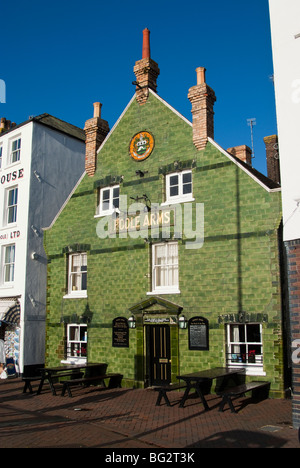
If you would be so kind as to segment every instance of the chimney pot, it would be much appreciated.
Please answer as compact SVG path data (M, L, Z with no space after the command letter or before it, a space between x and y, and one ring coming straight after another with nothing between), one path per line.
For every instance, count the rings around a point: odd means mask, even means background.
M101 118L101 112L102 104L99 102L97 102L93 104L94 106L94 118Z
M143 30L143 44L142 55L142 59L149 58L151 57L150 52L150 30L147 28Z
M196 69L197 75L197 85L201 85L205 83L206 81L205 75L206 69L203 67L199 67Z

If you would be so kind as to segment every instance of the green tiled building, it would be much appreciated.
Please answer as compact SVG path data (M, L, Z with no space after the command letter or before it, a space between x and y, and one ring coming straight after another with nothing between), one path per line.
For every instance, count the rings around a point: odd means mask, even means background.
M135 64L136 93L111 131L100 115L101 105L95 103L95 115L86 124L86 172L55 221L45 232L45 246L49 261L48 272L46 349L46 365L57 365L63 362L107 362L109 371L124 374L124 385L143 387L176 381L177 374L225 366L245 367L247 378L270 380L272 396L283 396L286 383L284 379L284 324L281 287L281 195L279 185L252 168L248 147L238 147L225 151L214 141L213 126L214 91L205 83L205 69L197 68L197 85L190 89L189 98L192 104L193 123L188 121L156 94L156 80L160 70L144 46L143 57ZM144 30L144 45L149 43L149 31Z

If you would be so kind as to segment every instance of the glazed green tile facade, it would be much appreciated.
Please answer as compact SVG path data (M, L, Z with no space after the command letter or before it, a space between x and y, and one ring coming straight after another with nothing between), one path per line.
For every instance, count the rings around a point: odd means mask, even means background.
M192 127L151 92L147 104L141 105L133 100L99 152L95 177L84 177L53 226L45 232L45 247L49 259L48 280L46 355L46 365L57 365L64 358L65 326L62 319L80 322L87 314L92 318L88 326L88 361L93 362L108 362L110 372L121 372L127 385L144 386L147 370L145 364L146 345L142 315L137 314L137 328L130 331L130 347L125 349L112 348L112 320L118 316L130 317L129 308L148 299L147 293L151 292L151 239L114 238L100 239L95 231L100 218L95 218L98 188L120 182L120 194L128 196L128 206L137 197L147 194L153 204L165 202L165 174L187 168L192 169L194 203L204 203L204 243L201 249L187 250L185 237L179 240L179 294L160 296L179 306L187 319L197 316L205 317L209 322L210 351L190 351L188 345L188 330L178 330L178 324L171 325L172 381L180 373L226 365L226 323L239 323L241 311L247 315L245 320L263 324L264 380L271 380L273 396L282 396L284 388L283 373L284 369L279 248L278 236L281 220L281 191L270 191L218 149L217 145L209 143L204 151L197 151L192 140ZM88 251L88 299L62 299L67 290L68 253L70 245L73 251ZM129 156L129 142L136 133L144 130L151 132L155 140L155 147L150 157L142 162L136 162ZM140 169L146 173L142 179L135 174Z

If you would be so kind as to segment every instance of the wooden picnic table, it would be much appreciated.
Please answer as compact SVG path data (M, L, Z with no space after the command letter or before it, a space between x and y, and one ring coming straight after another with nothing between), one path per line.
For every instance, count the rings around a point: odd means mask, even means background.
M202 402L206 411L210 409L205 398L201 385L202 384L219 378L223 378L227 380L232 377L236 381L238 375L244 373L246 369L242 368L218 367L207 370L188 374L178 375L177 379L185 381L187 386L183 397L180 403L180 407L184 407L186 401L192 388L194 388Z
M56 391L54 385L54 380L64 377L69 376L75 377L76 376L83 376L83 371L96 369L96 371L100 370L99 374L105 374L107 367L107 363L84 363L82 364L73 364L54 367L47 367L40 370L41 375L41 379L37 394L38 395L42 392L43 386L46 379L48 381L53 395L56 395Z

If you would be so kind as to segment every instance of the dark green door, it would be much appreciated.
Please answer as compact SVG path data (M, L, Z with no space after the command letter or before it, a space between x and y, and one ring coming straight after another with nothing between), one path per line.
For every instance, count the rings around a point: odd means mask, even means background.
M170 338L170 327L166 325L155 325L153 326L148 326L147 334L148 336L148 344L149 348L148 353L149 359L149 363L150 385L153 386L157 385L158 386L168 384L171 382L171 361Z

